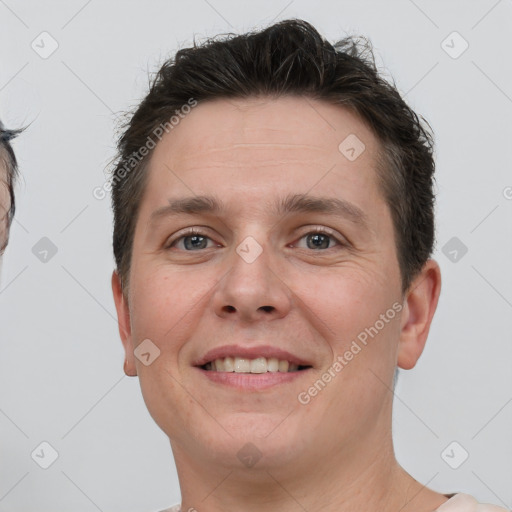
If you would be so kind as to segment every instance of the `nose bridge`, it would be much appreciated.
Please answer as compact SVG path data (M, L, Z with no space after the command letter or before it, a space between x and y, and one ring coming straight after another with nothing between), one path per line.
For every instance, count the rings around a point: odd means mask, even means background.
M271 314L275 317L285 315L290 307L289 291L277 274L276 263L271 246L263 230L259 229L248 228L241 231L241 241L237 241L230 256L230 268L221 283L216 293L214 302L217 314L238 313L241 317L254 319L260 316Z

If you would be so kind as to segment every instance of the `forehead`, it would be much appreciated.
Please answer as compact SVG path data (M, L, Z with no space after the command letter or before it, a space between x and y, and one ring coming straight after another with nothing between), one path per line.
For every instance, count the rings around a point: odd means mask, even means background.
M222 153L225 148L239 155L248 154L244 149L251 145L251 158L255 156L263 158L270 148L278 150L290 157L302 149L306 150L314 160L320 154L338 157L340 153L339 144L352 134L356 135L365 146L365 160L370 159L378 149L378 144L372 132L358 116L346 108L319 100L295 96L285 96L275 99L266 97L237 99L218 99L200 103L174 128L163 138L164 144L158 144L153 155L154 160L164 156L165 149L172 150L172 158L181 162L193 162L208 152L210 158L226 158ZM302 151L301 156L305 156L306 151Z
M0 180L2 181L6 181L7 179L7 170L6 163L5 158L6 160L6 154L5 149L1 144L0 146Z
M8 196L8 187L7 172L7 168L3 156L2 150L0 147L0 197L2 200L2 207L4 204L4 198L7 193Z
M0 252L4 245L7 238L7 214L10 207L10 199L7 182L7 171L3 160L0 154Z
M200 103L163 137L154 150L148 168L149 177L141 206L141 215L146 216L172 199L187 196L221 194L233 215L247 215L263 209L276 198L282 198L293 193L348 198L362 210L372 210L376 219L388 216L375 179L375 162L380 147L373 133L359 117L347 109L324 101L294 96L277 98L221 99ZM352 146L358 151L355 158L348 158L343 151Z

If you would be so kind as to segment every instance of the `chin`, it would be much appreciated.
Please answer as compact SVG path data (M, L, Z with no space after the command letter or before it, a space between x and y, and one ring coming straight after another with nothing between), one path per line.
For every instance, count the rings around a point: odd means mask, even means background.
M299 427L290 416L282 415L266 415L262 413L237 413L220 419L226 431L219 432L220 427L216 425L215 433L220 434L212 438L212 430L196 432L196 444L203 447L205 457L211 457L212 461L226 468L239 470L245 468L255 470L272 469L294 464L304 455L304 449L306 445L311 445L312 438L304 428L304 421Z

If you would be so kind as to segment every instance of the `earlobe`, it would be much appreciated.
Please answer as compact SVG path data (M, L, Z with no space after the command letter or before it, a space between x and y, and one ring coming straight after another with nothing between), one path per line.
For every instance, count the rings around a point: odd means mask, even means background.
M131 332L130 313L127 301L125 299L122 289L121 280L118 273L115 269L113 272L111 281L113 294L118 320L118 328L125 352L124 372L128 376L136 376L137 374L134 356Z
M401 369L410 369L415 366L424 349L433 317L438 303L441 287L441 275L438 263L434 259L429 259L411 285L406 295L402 312L400 340L399 341L397 364Z
M123 367L125 375L130 376L137 376L137 373L135 367L131 367L128 363L128 361L126 358L124 362L124 367Z

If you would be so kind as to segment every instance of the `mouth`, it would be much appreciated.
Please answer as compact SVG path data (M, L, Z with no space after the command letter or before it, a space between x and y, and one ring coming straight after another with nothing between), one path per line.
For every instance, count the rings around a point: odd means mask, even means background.
M213 383L232 386L242 389L251 390L265 389L280 384L291 382L300 376L305 374L314 367L310 362L286 351L269 346L250 347L234 345L230 345L210 350L192 365L199 370Z
M252 359L242 357L230 356L223 358L218 358L208 362L200 367L207 371L233 373L260 374L269 372L275 373L279 372L284 373L302 371L312 367L309 365L299 365L286 359L279 359L275 357L267 358L262 356Z

